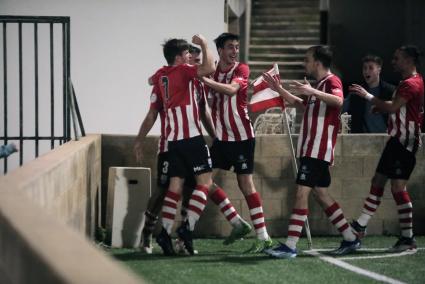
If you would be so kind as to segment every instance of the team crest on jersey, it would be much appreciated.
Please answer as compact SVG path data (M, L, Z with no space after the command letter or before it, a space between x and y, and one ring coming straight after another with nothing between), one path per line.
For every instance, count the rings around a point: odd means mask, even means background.
M157 95L154 93L152 93L150 97L150 99L151 103L155 103L157 100Z
M316 97L312 96L311 96L308 102L309 105L314 104L315 104L316 101Z
M301 176L304 176L305 178L305 175L310 173L310 172L307 165L302 165L300 169L301 174L302 172Z

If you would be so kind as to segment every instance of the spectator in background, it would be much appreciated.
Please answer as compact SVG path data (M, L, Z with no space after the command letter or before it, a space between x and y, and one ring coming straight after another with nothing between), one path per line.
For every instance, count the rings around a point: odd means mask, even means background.
M343 112L348 112L351 116L351 133L386 133L388 116L387 114L372 112L372 103L357 96L350 93L346 100L345 98ZM362 85L369 93L378 98L385 101L391 101L395 87L380 79L380 75L382 67L382 59L375 55L367 55L361 59L363 64L362 70L364 81Z

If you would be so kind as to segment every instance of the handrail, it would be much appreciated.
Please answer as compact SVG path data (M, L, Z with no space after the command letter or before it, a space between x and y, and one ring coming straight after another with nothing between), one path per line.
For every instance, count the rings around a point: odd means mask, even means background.
M248 62L249 56L250 36L251 26L251 17L252 1L250 0L245 0L246 9L245 10L245 29L244 48L244 56L243 60L244 62Z

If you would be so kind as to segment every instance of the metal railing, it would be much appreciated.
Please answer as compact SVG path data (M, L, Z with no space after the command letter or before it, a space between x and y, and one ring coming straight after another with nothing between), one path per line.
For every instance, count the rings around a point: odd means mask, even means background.
M3 103L3 122L0 126L0 138L5 145L10 141L19 141L19 165L23 164L27 144L23 141L34 141L34 156L38 157L40 153L40 144L46 142L50 144L50 149L69 141L71 137L71 112L77 112L81 131L84 136L84 131L79 113L70 79L70 17L28 16L0 16L0 26L2 38L1 43L3 66L1 67L3 84L2 89ZM5 157L3 170L6 174L8 167L8 159ZM49 122L48 131L42 131L41 126L46 129L46 111ZM17 110L12 101L16 99L18 95ZM28 106L30 101L34 100L34 105ZM30 128L29 124L33 124L33 132ZM18 119L14 114L18 110ZM45 70L40 70L42 64ZM57 38L57 33L62 34ZM42 103L47 102L48 106Z
M244 59L243 57L244 62L248 62L249 58L250 37L251 29L251 19L252 1L250 0L245 0L246 9L245 14L245 19L244 26L245 24L244 30L245 34L244 35Z

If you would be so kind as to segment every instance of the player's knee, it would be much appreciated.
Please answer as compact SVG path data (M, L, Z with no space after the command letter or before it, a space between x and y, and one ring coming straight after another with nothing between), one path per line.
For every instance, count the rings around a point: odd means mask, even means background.
M309 192L304 190L300 190L300 189L296 191L296 200L300 201L304 200L308 200L309 194Z
M328 192L324 190L313 190L313 195L317 201L321 204L327 204L331 202L332 204L332 199Z
M393 194L398 192L407 191L406 184L406 182L405 181L397 180L392 180L391 185L391 191Z
M253 182L252 178L246 177L242 177L244 178L238 178L238 183L239 187L244 194L247 195L254 193L256 191L255 186Z
M375 174L372 178L371 182L373 186L378 187L384 187L386 183L387 179L385 176L379 174Z

